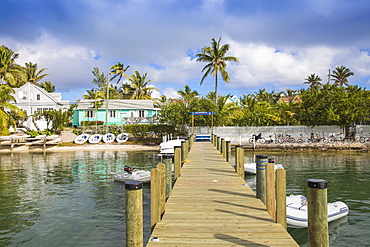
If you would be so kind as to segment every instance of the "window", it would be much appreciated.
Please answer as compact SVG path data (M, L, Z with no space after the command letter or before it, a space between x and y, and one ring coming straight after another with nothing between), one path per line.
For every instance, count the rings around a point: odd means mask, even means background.
M144 115L145 111L144 110L140 110L139 113L139 117L146 117Z
M23 92L22 100L26 100L27 98L27 92Z
M88 118L94 118L95 116L95 111L91 110L86 110L85 113L85 117Z
M38 94L36 96L36 100L40 100L41 96L42 95Z
M117 118L118 116L118 111L114 110L109 110L108 114L109 118Z

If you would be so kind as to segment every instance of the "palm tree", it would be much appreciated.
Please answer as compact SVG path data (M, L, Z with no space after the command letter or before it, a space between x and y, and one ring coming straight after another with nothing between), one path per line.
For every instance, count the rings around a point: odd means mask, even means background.
M153 99L151 96L152 89L153 90L159 90L155 87L148 87L148 82L149 84L150 80L146 80L147 73L146 73L142 75L137 71L134 71L135 75L131 75L129 78L130 83L131 81L131 86L136 90L131 98L132 99Z
M52 93L56 91L56 87L55 86L52 82L48 81L44 81L44 82L38 84L38 86L39 86L49 93Z
M8 85L15 85L18 81L22 81L25 77L25 76L22 70L22 67L16 64L15 61L19 56L19 54L14 52L14 51L3 45L1 45L0 48L0 85L1 85L6 81Z
M15 103L15 97L12 95L15 93L14 89L6 85L1 85L0 88L0 134L5 135L9 134L9 127L16 124L15 120L11 117L11 110L12 112L19 116L23 116L25 115L24 111L23 111L16 106L8 102L14 101Z
M110 72L109 74L114 76L109 80L111 81L117 78L118 76L118 79L116 83L117 84L121 81L123 77L126 77L128 80L128 76L125 73L130 66L124 67L124 64L122 64L118 61L117 63L110 68Z
M336 67L332 74L329 76L333 77L332 82L333 80L335 85L336 84L342 87L345 85L348 86L348 77L352 76L355 74L352 72L346 67L342 65L343 66L337 67Z
M45 77L49 75L50 74L43 74L47 69L48 68L44 68L38 71L37 64L38 63L33 64L32 62L26 62L25 65L24 69L26 77L26 82L29 82L33 84L37 84L40 81Z
M304 84L309 84L310 89L317 88L321 86L321 82L322 80L319 76L314 73L310 75L305 79Z
M202 70L202 72L205 72L201 80L200 85L201 85L206 77L210 74L215 78L215 93L216 97L215 102L217 106L217 101L218 93L217 95L218 85L218 73L222 74L221 75L223 80L227 83L231 80L228 73L226 70L226 62L230 61L231 62L239 62L237 57L230 56L226 56L226 54L229 50L230 46L229 44L221 45L220 46L221 36L217 42L213 37L212 39L211 46L207 46L201 49L201 53L195 55L197 57L196 62L207 62L206 66Z
M181 89L176 93L178 94L182 97L181 98L187 102L191 100L200 95L196 90L192 91L189 85L185 85L184 88L185 89Z

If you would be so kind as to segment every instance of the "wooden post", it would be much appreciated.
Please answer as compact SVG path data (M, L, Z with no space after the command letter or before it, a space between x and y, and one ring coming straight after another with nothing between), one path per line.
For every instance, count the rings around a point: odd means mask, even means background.
M186 138L185 141L186 151L185 149L186 155L185 154L186 158L188 157L190 149L190 142L189 138Z
M163 161L166 167L165 168L166 173L165 171L166 191L166 199L171 195L172 191L172 156L170 155L163 155Z
M185 141L181 141L181 164L182 166L182 162L186 159L186 143Z
M164 212L165 212L165 203L166 195L165 176L166 171L165 164L161 163L157 164L157 166L159 170L159 200L160 209L159 211L161 217Z
M221 149L221 143L220 145L221 141L221 137L217 137L217 140L216 147L219 152Z
M226 161L229 162L230 162L231 156L231 143L230 141L226 141Z
M272 216L273 220L276 221L276 214L275 191L275 174L274 163L272 159L269 159L266 168L266 205L268 213Z
M237 175L244 179L245 178L244 163L244 151L242 147L242 146L237 145L235 151L235 167Z
M126 197L126 247L139 247L143 246L143 202L142 189L143 185L142 182L136 181L129 181L125 183Z
M181 172L181 147L179 146L175 146L174 149L174 180L176 180L179 176L180 178Z
M267 155L257 155L256 158L256 197L260 199L266 206L266 169L267 159Z
M284 168L279 168L277 169L276 170L276 222L281 224L285 229L287 228L286 207L286 172Z
M159 210L160 206L159 196L160 190L159 186L160 182L160 174L159 169L155 168L151 170L150 192L151 190L151 230L153 230L155 226L160 220L160 214Z
M222 144L221 142L222 150L222 154L224 159L226 159L226 141L223 137L222 140Z
M328 221L328 214L327 191L327 181L319 179L308 179L308 188L307 192L308 198L308 247L319 246L329 246Z

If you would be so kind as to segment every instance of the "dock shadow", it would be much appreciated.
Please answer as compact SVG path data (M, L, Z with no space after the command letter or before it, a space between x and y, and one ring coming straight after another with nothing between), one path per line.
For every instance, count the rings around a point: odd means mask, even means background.
M243 205L234 203L227 202L215 200L212 201L217 203L224 204L225 204L238 207L252 209L262 211L266 211L266 209L255 207Z
M209 191L217 192L222 193L233 195L239 196L252 198L256 198L255 195L241 193L229 191L216 189L209 189Z
M223 241L228 242L235 244L239 246L267 246L269 245L259 244L252 241L243 239L226 234L214 234L214 236L215 238Z
M272 223L276 223L271 219L267 219L262 217L254 216L246 214L235 212L230 211L226 210L218 209L216 209L214 210L220 212L225 213L232 214L234 215L243 217L250 218L258 220L267 222Z

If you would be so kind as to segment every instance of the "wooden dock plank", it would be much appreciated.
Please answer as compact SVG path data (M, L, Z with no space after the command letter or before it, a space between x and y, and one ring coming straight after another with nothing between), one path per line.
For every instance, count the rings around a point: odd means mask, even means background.
M187 159L183 166L181 175L178 179L166 204L166 210L161 221L155 226L147 246L222 246L298 246L286 230L279 224L274 223L265 206L255 195L252 189L246 185L244 180L236 175L233 167L227 163L215 148L209 143L195 142Z

